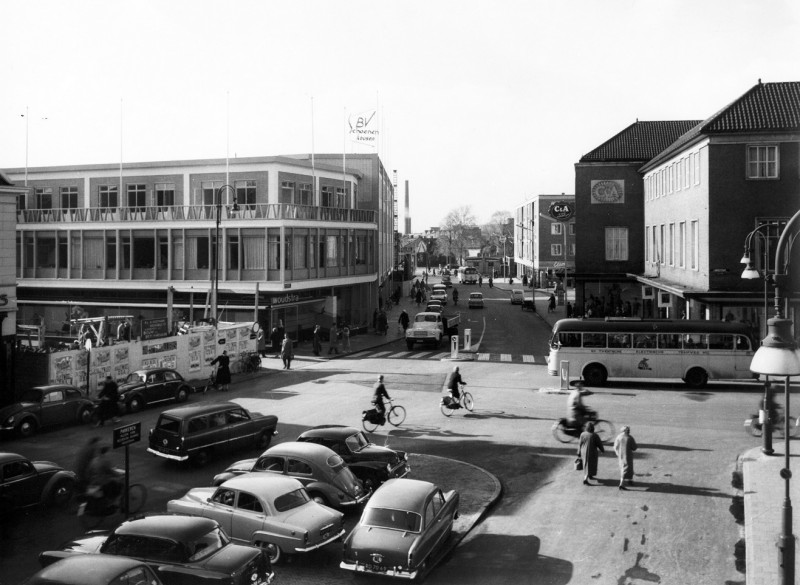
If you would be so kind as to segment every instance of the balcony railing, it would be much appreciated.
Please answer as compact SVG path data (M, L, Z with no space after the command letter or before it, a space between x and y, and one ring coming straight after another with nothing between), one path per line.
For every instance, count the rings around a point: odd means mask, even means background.
M129 222L170 221L215 221L217 207L213 205L191 205L187 206L154 206L107 208L62 208L17 210L17 224L54 223L80 223L124 221ZM240 204L237 211L230 205L220 206L222 220L247 219L330 221L341 222L372 223L376 222L374 210L347 209L278 203L280 204Z

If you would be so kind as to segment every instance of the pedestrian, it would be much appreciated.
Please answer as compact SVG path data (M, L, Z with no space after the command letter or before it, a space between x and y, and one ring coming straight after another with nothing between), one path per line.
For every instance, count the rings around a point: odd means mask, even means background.
M118 393L118 386L111 376L107 375L102 389L98 395L100 399L100 403L98 407L98 420L96 424L97 427L104 426L105 420L112 419L112 422L119 422L117 415L117 411L118 407L117 403L119 398Z
M571 302L568 302L566 306L566 314L567 318L571 318L573 315L573 308Z
M523 274L522 281L522 283L523 287L527 287L528 281L527 274Z
M478 279L478 283L479 287L482 287L482 284L483 280L482 275L479 275Z
M74 465L74 470L77 479L75 488L76 493L80 495L84 494L89 484L90 476L90 466L92 461L96 455L99 441L99 437L92 437L78 450Z
M227 354L227 350L223 350L222 354L218 356L210 362L210 365L217 365L217 369L215 379L217 384L221 391L228 391L231 380L230 363L230 358Z
M409 316L405 310L402 310L402 311L399 317L398 321L402 327L404 334L407 329L409 325L410 320Z
M270 335L271 351L277 358L279 353L281 344L283 337L279 332L277 327L273 327L272 331Z
M280 355L284 365L284 369L289 370L293 356L293 342L288 333L284 333L284 338L282 342L281 353Z
M378 309L376 308L373 313L372 323L373 329L377 335L377 327L378 313Z
M261 357L266 357L266 337L263 328L259 327L256 336L257 344L257 348L258 352Z
M313 352L315 356L320 356L322 350L321 335L321 328L319 324L316 324L313 333L312 345L313 347Z
M594 424L590 422L586 426L585 430L581 435L577 454L581 459L583 466L584 474L583 485L590 485L589 480L594 479L597 473L598 461L599 457L597 453L604 452L602 441L598 435L594 433Z
M333 323L330 330L329 339L329 348L328 355L334 352L338 355L339 353L338 342L338 338L339 332L336 323Z
M378 331L384 335L387 335L388 331L388 319L386 314L384 311L380 311L378 317Z
M556 305L556 300L555 296L552 292L549 297L548 304L548 313L553 312L555 311Z
M626 425L622 425L619 435L616 438L614 444L614 450L618 458L620 470L620 479L619 490L627 490L626 485L630 486L634 485L633 480L634 471L633 452L637 450L637 444L634 438L630 434L630 427Z
M348 354L351 350L350 341L350 330L349 326L345 323L341 329L342 337L343 351Z
M417 288L416 297L416 299L415 299L418 306L419 307L422 301L422 296L423 298L422 292L420 288Z

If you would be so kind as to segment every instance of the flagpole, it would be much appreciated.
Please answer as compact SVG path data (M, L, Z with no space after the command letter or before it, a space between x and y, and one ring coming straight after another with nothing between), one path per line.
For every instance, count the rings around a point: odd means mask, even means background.
M319 206L320 202L317 193L315 170L315 153L314 130L314 99L311 95L311 157L312 179L312 200L311 204L314 205Z
M347 124L347 109L345 106L344 111L343 138L343 151L342 155L343 165L342 169L343 171L342 179L343 183L343 189L346 193L345 182L346 156L346 146Z
M123 190L124 189L123 182L123 98L120 98L120 154L119 177L119 184L120 182L119 193L118 206L122 207L123 197L124 199Z
M28 182L28 163L29 141L29 108L26 104L26 112L25 116L26 122L26 130L25 153L25 185L27 188Z
M229 114L229 90L226 93L226 170L225 185L229 185L229 129L230 125Z

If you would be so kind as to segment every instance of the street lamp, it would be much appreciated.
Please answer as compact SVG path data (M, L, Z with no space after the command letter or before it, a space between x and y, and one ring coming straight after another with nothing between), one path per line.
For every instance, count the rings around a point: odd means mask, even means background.
M785 483L785 494L782 512L782 530L778 540L780 576L779 583L783 585L793 585L795 569L795 540L792 530L792 506L790 496L790 430L789 426L790 390L790 377L800 375L800 354L797 350L791 331L792 320L783 318L783 300L780 289L787 284L788 262L784 263L784 258L794 237L793 232L800 227L800 210L787 223L778 242L775 258L775 317L768 321L768 332L754 356L749 369L755 373L770 376L785 376L784 392L785 398L784 434L785 444L785 467L779 472Z
M215 192L216 219L212 280L212 295L211 312L214 325L216 329L218 325L218 293L219 271L219 236L222 206L222 191L229 190L233 192L233 205L231 210L235 212L239 210L238 204L236 200L236 192L233 186L226 184L218 188Z

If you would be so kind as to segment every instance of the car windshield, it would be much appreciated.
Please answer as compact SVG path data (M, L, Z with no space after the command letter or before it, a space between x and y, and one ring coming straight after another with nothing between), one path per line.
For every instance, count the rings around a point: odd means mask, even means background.
M300 488L293 491L278 496L274 501L274 506L277 512L284 512L301 506L308 502L310 498L308 494L304 488Z
M436 322L436 319L437 320L435 315L430 315L420 314L416 316L415 317L415 322Z
M145 380L145 375L142 373L135 372L128 375L125 381L126 384L144 382Z
M419 532L421 525L421 517L418 513L386 508L368 508L364 513L362 524L369 526L412 532Z
M350 451L355 452L359 451L369 445L371 443L369 441L363 433L360 431L348 437L345 441L346 444L350 450Z
M471 299L482 299L482 293L471 293L470 296Z
M20 398L20 402L41 402L42 396L42 391L34 389L30 389L22 393Z

